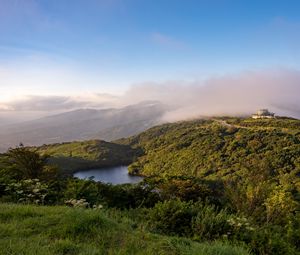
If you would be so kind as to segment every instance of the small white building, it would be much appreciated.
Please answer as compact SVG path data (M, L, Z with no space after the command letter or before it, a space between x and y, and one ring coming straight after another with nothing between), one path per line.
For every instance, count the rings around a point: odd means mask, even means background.
M252 115L252 118L255 119L271 119L275 118L275 113L269 112L269 110L267 109L260 109L262 110L258 110L257 113Z

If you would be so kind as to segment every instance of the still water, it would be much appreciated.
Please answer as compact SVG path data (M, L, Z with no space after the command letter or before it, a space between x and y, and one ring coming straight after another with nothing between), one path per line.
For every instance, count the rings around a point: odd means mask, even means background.
M76 177L80 179L87 179L93 176L95 181L99 181L107 183L118 184L131 183L135 183L139 182L144 178L137 176L132 176L128 174L128 171L127 166L116 166L118 167L113 167L97 169L83 171L79 171L74 174L74 177Z

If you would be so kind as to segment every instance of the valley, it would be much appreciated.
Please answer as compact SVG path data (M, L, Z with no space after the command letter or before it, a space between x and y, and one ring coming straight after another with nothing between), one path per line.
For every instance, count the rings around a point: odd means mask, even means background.
M158 125L136 135L108 142L100 140L93 140L58 143L34 147L18 147L0 155L0 207L3 209L0 214L0 227L4 229L29 228L26 222L37 224L36 235L34 233L25 238L8 231L5 237L16 240L13 248L9 246L5 238L0 243L1 249L11 249L12 254L23 248L29 254L36 251L37 246L24 244L36 239L48 244L51 233L57 232L60 237L45 250L46 254L63 254L63 250L77 254L97 254L99 242L104 245L102 249L113 254L120 249L121 254L139 254L138 247L145 247L143 254L152 254L157 251L168 254L299 254L300 222L299 214L300 200L300 120L282 117L270 120L232 117L213 117ZM143 177L142 182L118 184L120 166L128 166L129 174L136 178ZM67 232L61 233L51 226L51 222L58 222L57 214L62 212L71 215L80 215L82 222L71 222L67 215L59 221ZM36 215L40 215L46 225L43 229ZM98 175L99 171L103 171L100 179L84 178ZM111 222L105 227L98 227L98 222ZM123 242L121 248L108 239ZM89 245L84 244L85 237L89 233ZM7 221L8 215L12 215L16 221ZM97 239L100 233L104 234L107 239ZM164 250L164 240L170 244ZM138 240L143 240L136 246L132 244ZM20 205L9 205L15 203Z

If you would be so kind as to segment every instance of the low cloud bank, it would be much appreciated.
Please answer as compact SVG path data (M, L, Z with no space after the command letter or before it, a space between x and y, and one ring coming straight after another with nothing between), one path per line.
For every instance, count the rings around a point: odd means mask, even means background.
M250 114L260 108L267 108L279 115L285 115L300 118L300 72L293 70L284 70L255 71L246 72L236 75L211 78L203 82L168 82L161 84L149 83L132 87L124 96L123 100L135 102L139 100L158 100L169 106L170 110L164 115L164 120L169 121L181 120L200 116L223 115L245 115Z
M76 96L78 97L64 96L25 96L21 98L8 102L0 103L0 126L4 126L10 124L33 120L47 116L58 114L64 112L85 108L100 109L115 107L118 97L112 95L106 94L88 94L90 95Z
M61 111L79 108L98 108L121 107L145 101L153 100L158 101L166 105L168 109L163 117L162 121L174 121L187 119L204 116L219 115L245 115L250 114L261 108L268 108L273 111L278 115L290 116L300 118L300 71L294 70L282 69L278 70L250 71L235 75L231 75L216 77L202 81L187 82L181 81L173 81L162 83L154 83L150 82L131 86L123 96L115 96L104 94L95 94L91 97L80 97L76 98L66 97L32 97L22 101L12 102L5 107L15 111L26 110L35 110L40 109L44 111Z

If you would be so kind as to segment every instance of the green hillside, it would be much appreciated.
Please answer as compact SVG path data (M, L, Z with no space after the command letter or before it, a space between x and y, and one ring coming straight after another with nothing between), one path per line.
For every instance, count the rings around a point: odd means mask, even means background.
M139 148L145 152L140 158L130 166L131 172L147 176L159 176L163 177L172 176L185 176L198 177L208 179L226 179L247 174L250 171L255 171L267 172L274 176L288 174L293 174L298 175L300 171L300 121L286 118L270 120L260 120L229 118L218 118L214 119L190 121L162 125L150 129L136 136L126 139L119 140L118 143L129 145L135 148Z
M46 145L38 147L38 151L42 154L46 154L50 156L50 163L57 165L61 168L64 173L72 173L78 170L82 170L94 168L98 168L110 166L127 165L131 163L138 152L130 147L131 146L112 143L99 140L90 140L88 141L82 141L66 143Z
M0 157L0 252L7 254L245 254L244 250L231 246L246 247L253 253L265 255L270 254L300 254L300 121L286 118L259 120L235 118L212 118L212 119L188 121L161 125L150 129L138 135L109 143L97 140L48 145L37 148L20 147L9 151ZM79 180L69 175L77 169L84 169L117 165L130 164L129 168L132 173L147 176L142 183L134 184L114 185L88 180ZM75 208L63 207L64 203ZM15 203L24 205L11 205L6 203ZM39 207L27 204L39 204ZM58 174L61 170L65 175Z
M222 255L237 255L250 254L244 249L219 242L205 243L198 243L182 238L162 236L149 233L142 227L138 226L131 220L124 215L113 215L113 211L68 208L61 206L56 206L48 207L44 206L22 205L0 204L0 254L11 255L31 255L35 254L48 255L79 254L83 255L104 254L150 254L182 254L213 255L217 254Z

